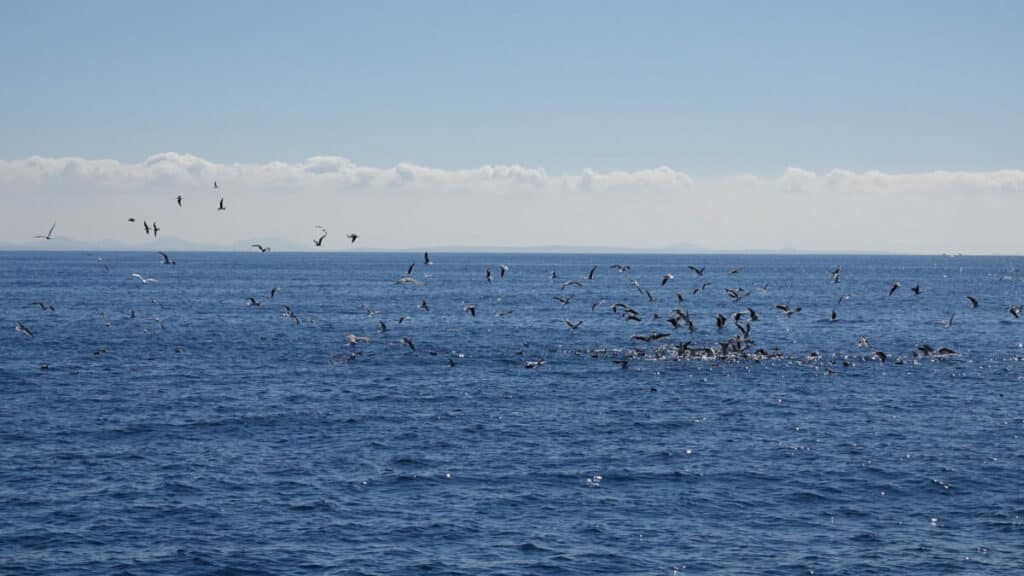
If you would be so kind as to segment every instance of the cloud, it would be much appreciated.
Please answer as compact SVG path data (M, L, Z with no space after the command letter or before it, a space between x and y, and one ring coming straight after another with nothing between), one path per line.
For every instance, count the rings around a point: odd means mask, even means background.
M403 163L388 167L364 166L340 156L318 156L294 163L216 163L194 155L166 152L133 164L100 159L34 157L18 160L0 160L0 243L22 243L57 219L61 235L84 241L115 240L137 248L154 245L127 217L159 221L164 234L211 246L231 247L242 241L275 238L312 248L313 225L325 225L339 240L346 232L357 231L366 247L396 249L444 246L525 247L549 245L659 249L674 245L697 245L720 250L791 248L822 251L983 252L1024 253L1024 238L1012 233L1024 205L1024 170L1006 170L979 172L945 171L910 173L858 172L839 169L819 173L791 166L775 176L737 174L698 180L667 165L645 170L550 174L542 168L513 165L490 165L453 170ZM217 213L215 207L223 195L229 211ZM185 207L178 208L173 198L182 194Z

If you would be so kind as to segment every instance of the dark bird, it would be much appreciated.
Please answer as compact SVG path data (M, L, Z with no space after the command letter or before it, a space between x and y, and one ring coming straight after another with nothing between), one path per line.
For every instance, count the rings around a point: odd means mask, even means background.
M667 273L665 274L664 274L661 281L661 285L663 286L669 281L673 279L674 277L671 273Z
M735 268L731 270L730 270L729 274L731 275L735 275L738 274L743 271L743 268L739 267L741 268Z
M411 351L415 352L416 348L413 342L410 338L406 337L402 337L401 340L402 343L410 348Z
M162 257L162 264L167 265L175 265L176 261L172 259L164 252L158 250L158 254Z
M881 351L876 351L873 355L873 357L878 359L880 362L885 363L887 359L887 354Z
M969 300L970 306L973 310L974 309L978 307L979 303L977 299L969 295L965 297Z
M832 321L830 322L835 322L838 320L838 316L836 310L832 308L831 316L830 320Z
M500 264L502 265L499 265L500 274L499 278L504 278L505 274L509 270L509 266L504 264Z
M287 317L294 321L297 326L300 322L300 321L296 314L293 311L290 306L284 304L283 309L283 316Z
M322 234L319 238L315 238L314 241L314 245L317 247L321 247L324 239L325 239L327 235L327 231L325 230L324 229Z
M464 307L464 311L469 313L471 316L475 317L476 313L476 306L474 305L467 305Z
M622 264L614 264L610 266L610 267L620 272L623 272L631 270L631 266Z
M160 229L158 227L156 222L154 221L153 225L152 226L153 234L154 238L156 238Z
M136 219L133 217L129 217L128 220L130 222L136 222Z
M55 227L55 221L53 224L47 233L48 234L42 235L37 235L33 237L47 240L51 240L52 238L52 233Z
M564 319L563 322L569 327L570 331L574 331L582 325L583 320L576 321L575 323L567 319Z
M34 336L31 330L20 321L16 321L16 331L25 335L31 338Z
M915 286L911 288L912 293L916 296L919 296L922 292L922 290L919 284L915 284Z
M225 205L224 204L224 198L222 197L219 202L218 211L225 211L226 209Z
M263 253L271 251L271 247L262 245L263 244L256 243L254 244L250 244L251 247L254 247L258 249L260 253Z
M55 311L55 307L51 304L37 301L30 304L38 306L43 311Z
M485 277L486 281L490 284L493 280L493 276L490 268L486 269Z
M270 291L270 298L273 299L278 291L281 290L277 287L273 287Z
M947 329L951 327L953 323L955 317L955 313L953 313L947 320L943 321L940 321L937 323Z
M708 287L712 285L712 283L710 282L703 282L699 287L695 288L692 292L693 296L701 292Z
M345 236L350 239L352 244L354 244L359 236L359 235L354 233L350 233Z
M429 253L425 251L423 255L425 265L432 265L432 262L429 256Z
M566 298L555 296L554 299L561 303L563 306L567 305L573 301L575 297L575 293Z
M429 305L425 299L421 299L421 301L419 305L418 304L418 308L428 312L431 310L430 309Z
M759 317L755 310L751 308L748 307L747 310L750 316L750 322L759 321Z
M897 280L891 287L888 293L890 297L894 294L897 289L901 287L901 283Z
M144 229L146 234L149 235L151 230L150 231L150 227L146 221L144 219Z
M1014 318L1020 318L1021 310L1022 312L1022 307L1020 306L1011 306L1009 309L1010 314L1014 316Z
M703 267L699 268L695 266L691 265L688 265L688 268L694 272L698 277L703 276L706 267Z
M182 207L182 202L183 196L179 194L176 199L177 199L177 203L179 207Z
M582 287L582 283L580 281L574 280L570 280L565 282L560 286L560 290L564 290L566 288L570 286L578 287Z
M214 189L218 189L219 187L217 182L216 179L213 183L213 187Z
M613 363L619 365L622 369L626 369L628 367L630 360L628 359L616 359L612 361Z
M261 302L255 298L253 297L249 297L247 301L247 305L250 306L259 307L261 306Z
M841 266L836 265L838 266L829 272L830 280L834 283L839 283L840 279L841 270Z
M407 269L406 276L411 276L413 270L416 264L414 260L413 264L412 262Z
M716 316L716 326L718 330L722 330L725 325L727 320L722 314L718 313Z
M587 279L589 281L593 281L595 277L596 272L598 268L598 266L594 265L596 266L593 266L588 274Z
M785 313L786 317L790 317L793 314L800 312L803 309L800 307L792 308L786 304L778 304L774 307Z
M384 333L388 331L389 329L385 322L383 320L379 320L378 323L378 333Z

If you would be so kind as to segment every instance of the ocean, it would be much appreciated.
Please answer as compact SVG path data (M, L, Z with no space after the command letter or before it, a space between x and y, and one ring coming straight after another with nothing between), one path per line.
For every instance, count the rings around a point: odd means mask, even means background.
M421 253L175 253L167 266L155 252L0 252L0 574L786 574L1021 574L1024 563L1024 324L1009 309L1024 304L1020 257L514 254L432 253L429 266Z

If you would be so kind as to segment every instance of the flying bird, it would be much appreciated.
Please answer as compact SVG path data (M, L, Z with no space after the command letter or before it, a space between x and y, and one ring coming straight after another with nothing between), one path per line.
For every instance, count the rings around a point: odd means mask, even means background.
M16 331L25 335L31 338L34 336L31 330L20 321L16 321Z
M260 253L263 253L271 251L271 248L258 243L254 243L256 244L250 244L250 247L254 247L258 249Z
M890 297L894 294L897 289L901 287L901 283L897 280L891 287L888 293Z
M485 277L486 281L490 284L493 280L493 276L490 268L486 269Z
M148 222L144 220L144 229L146 234L149 235L151 231Z
M979 303L977 299L972 296L969 295L965 297L969 300L970 306L973 309L978 307Z
M182 202L183 196L179 194L176 199L177 201L177 205L180 207L182 207Z
M47 240L51 240L52 238L52 233L55 227L55 221L49 230L46 235L37 235L33 237Z
M574 331L582 325L583 320L578 320L580 321L573 322L567 319L564 319L563 322L569 327L570 331Z
M598 266L594 265L596 266L593 266L588 274L587 279L589 281L593 281L595 277L596 272L598 268Z
M176 265L176 261L172 259L164 252L158 250L158 254L162 257L162 264L167 265Z
M464 307L464 311L469 313L471 316L475 317L476 313L476 306L474 305L467 305Z
M262 303L254 297L249 297L247 301L247 305L250 306L259 307L263 304Z
M43 302L37 301L30 304L38 306L43 311L55 311L55 307L51 304Z
M775 307L784 313L788 317L799 312L803 309L800 307L791 308L788 304L777 304Z
M326 229L323 229L323 233L322 234L319 238L315 238L314 241L314 245L317 247L321 247L323 240L327 237L327 233Z
M1020 306L1011 306L1009 309L1010 314L1014 316L1014 318L1020 318L1021 310L1022 312L1022 307Z
M143 284L147 284L153 282L157 282L156 278L147 278L138 273L134 272L130 275L139 280Z
M224 203L224 199L225 198L221 197L219 203L219 205L217 209L219 211L225 211L226 209Z
M661 285L663 286L669 281L673 279L674 277L671 273L667 273L665 274L664 274L661 281Z
M703 267L699 268L695 266L691 265L688 265L688 268L694 272L698 277L703 276L706 267Z
M350 239L352 244L354 244L359 236L360 235L353 233L349 234L345 236Z
M433 264L429 256L429 253L425 251L423 255L424 260L424 264L429 266Z
M919 284L915 284L915 286L911 288L912 293L916 296L919 296L922 292L922 290Z
M401 342L405 345L409 347L411 351L415 352L416 349L414 344L412 340L408 337L402 337Z
M216 179L213 183L213 187L214 189L218 189L219 187L217 182Z
M270 291L270 298L273 299L278 291L281 290L277 287L273 287Z
M416 262L414 261L415 262L411 263L407 269L406 276L411 276L413 270L415 266Z
M509 269L509 266L504 264L500 264L502 265L499 265L500 274L500 278L504 278L505 274Z

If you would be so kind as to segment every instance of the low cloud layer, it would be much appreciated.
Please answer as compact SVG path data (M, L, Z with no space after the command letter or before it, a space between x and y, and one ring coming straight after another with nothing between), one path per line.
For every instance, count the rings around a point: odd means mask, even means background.
M58 222L57 237L88 243L111 240L127 247L156 247L162 240L183 239L198 246L232 248L255 242L280 242L284 247L311 248L316 224L331 230L326 247L345 249L344 234L356 231L364 248L413 249L444 247L509 248L560 246L646 250L677 249L748 250L875 251L918 253L1024 253L1024 235L1017 233L1024 203L1024 171L891 173L835 170L821 174L791 167L773 176L738 174L700 181L667 166L647 170L550 174L543 169L504 164L450 171L404 163L385 168L362 166L342 157L318 156L297 163L219 164L191 155L162 153L138 163L72 158L41 158L0 161L0 244L23 244ZM163 237L155 242L141 231L141 220L159 221ZM222 196L228 210L215 210ZM178 208L174 198L183 195L183 208Z

